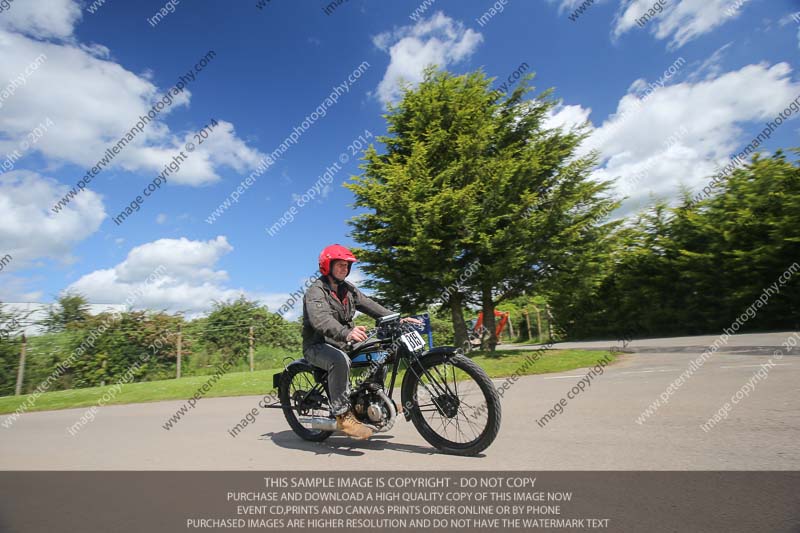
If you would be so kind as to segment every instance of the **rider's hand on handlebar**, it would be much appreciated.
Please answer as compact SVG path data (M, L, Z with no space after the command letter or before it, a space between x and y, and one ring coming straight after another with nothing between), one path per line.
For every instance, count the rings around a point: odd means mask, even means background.
M422 325L424 323L420 320L412 317L405 317L400 320L401 323L410 323L418 325Z
M355 326L348 335L346 341L356 343L362 342L368 338L366 326Z

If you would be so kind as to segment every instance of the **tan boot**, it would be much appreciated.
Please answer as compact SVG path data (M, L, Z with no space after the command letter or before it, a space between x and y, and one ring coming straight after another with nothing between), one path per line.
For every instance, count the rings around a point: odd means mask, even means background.
M365 440L372 436L373 430L368 427L357 420L351 410L347 412L346 414L336 416L337 425L337 429L359 440Z

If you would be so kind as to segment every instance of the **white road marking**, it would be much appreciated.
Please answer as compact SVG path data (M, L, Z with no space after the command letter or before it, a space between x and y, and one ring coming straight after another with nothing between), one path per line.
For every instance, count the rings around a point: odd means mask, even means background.
M658 372L662 373L667 372L683 372L685 369L643 369L645 370L633 371L626 371L609 373L611 376L618 375L649 373L653 373ZM572 375L558 376L542 377L546 380L580 378L585 377L584 373L579 375ZM731 368L754 367L760 367L764 365L732 365L730 366L721 366L717 368ZM772 366L792 366L792 363L776 363ZM709 368L715 368L714 366Z
M665 372L677 372L681 370L679 369L649 369L651 370L632 371L620 372L620 374L632 374L642 373Z
M739 365L723 366L718 367L720 368L732 368L753 367L760 367L766 365L766 363L762 364L756 365ZM790 363L778 363L776 364L774 363L770 366L792 366L792 364Z

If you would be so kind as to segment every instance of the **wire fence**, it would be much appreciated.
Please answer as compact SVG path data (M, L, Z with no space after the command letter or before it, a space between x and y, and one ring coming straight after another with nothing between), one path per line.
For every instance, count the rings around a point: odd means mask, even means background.
M8 334L0 337L0 396L29 394L42 389L42 384L47 383L47 391L106 385L129 373L132 366L137 368L133 381L151 381L212 374L223 359L232 362L231 372L250 372L280 368L283 359L301 357L301 324L270 315L267 319L235 320L227 323L185 322L182 317L134 312L111 322L101 314L83 321L69 323L62 331L51 331L36 335ZM23 318L12 322L17 333L33 326L43 326L41 321ZM155 342L159 347L158 354L143 365L135 364Z

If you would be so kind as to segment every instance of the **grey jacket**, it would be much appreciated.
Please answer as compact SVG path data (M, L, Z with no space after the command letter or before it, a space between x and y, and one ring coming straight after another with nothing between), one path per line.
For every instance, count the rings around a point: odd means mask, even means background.
M357 288L348 282L344 282L347 289L343 304L333 293L331 287L324 278L320 278L309 287L304 296L303 307L303 327L302 334L304 352L309 346L320 343L328 343L341 349L345 346L347 336L354 327L353 318L357 310L362 312L373 318L377 318L393 313L365 295Z

